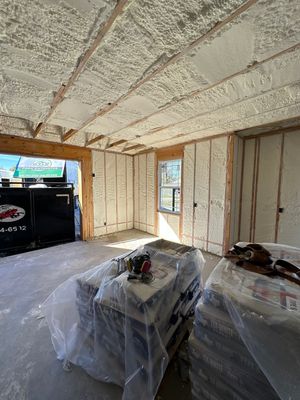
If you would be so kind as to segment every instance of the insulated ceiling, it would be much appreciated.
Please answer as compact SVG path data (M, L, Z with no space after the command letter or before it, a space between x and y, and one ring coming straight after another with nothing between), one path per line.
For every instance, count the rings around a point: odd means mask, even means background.
M247 1L235 0L60 0L1 0L0 5L0 132L133 154L151 148L160 148L218 134L242 130L300 116L300 0L251 0Z

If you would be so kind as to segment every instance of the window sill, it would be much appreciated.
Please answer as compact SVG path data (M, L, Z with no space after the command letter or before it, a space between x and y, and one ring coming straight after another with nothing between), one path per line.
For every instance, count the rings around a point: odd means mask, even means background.
M181 212L175 212L171 211L163 210L158 209L157 212L159 213L168 214L180 216L181 214Z

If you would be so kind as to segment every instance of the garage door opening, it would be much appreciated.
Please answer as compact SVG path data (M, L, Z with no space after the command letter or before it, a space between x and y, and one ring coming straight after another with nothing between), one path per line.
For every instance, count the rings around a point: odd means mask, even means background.
M5 255L77 240L81 238L80 174L79 169L80 163L76 161L35 157L27 157L15 155L0 154L0 254Z

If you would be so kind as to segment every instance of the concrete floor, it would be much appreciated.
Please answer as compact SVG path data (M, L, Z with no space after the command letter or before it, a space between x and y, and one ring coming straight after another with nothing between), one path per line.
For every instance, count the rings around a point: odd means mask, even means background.
M119 400L123 391L115 385L105 384L95 380L88 376L82 369L75 367L69 373L63 371L61 362L57 360L52 345L48 328L45 319L40 316L39 306L57 286L72 275L85 271L111 258L157 238L143 232L132 230L118 233L102 239L90 242L76 242L36 251L7 257L0 260L0 336L1 340L0 355L0 400ZM178 373L180 365L176 356L169 366L157 397L162 400L189 398L189 384L182 381ZM206 261L204 275L205 280L211 271L220 258L209 254L204 254Z

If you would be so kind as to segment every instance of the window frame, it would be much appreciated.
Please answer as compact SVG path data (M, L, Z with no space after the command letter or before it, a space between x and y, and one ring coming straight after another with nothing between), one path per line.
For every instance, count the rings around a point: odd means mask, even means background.
M175 215L181 215L182 209L182 175L183 161L183 157L181 156L177 156L179 157L175 157L163 159L158 159L157 170L158 175L157 186L158 194L157 198L158 202L157 207L157 211L161 213L165 213ZM180 161L180 186L163 186L161 183L161 167L162 163L170 162L172 161ZM180 190L179 195L179 211L174 211L167 209L161 207L161 189L164 189L163 188L167 189L171 189L175 190L178 189ZM173 203L174 199L172 202Z

